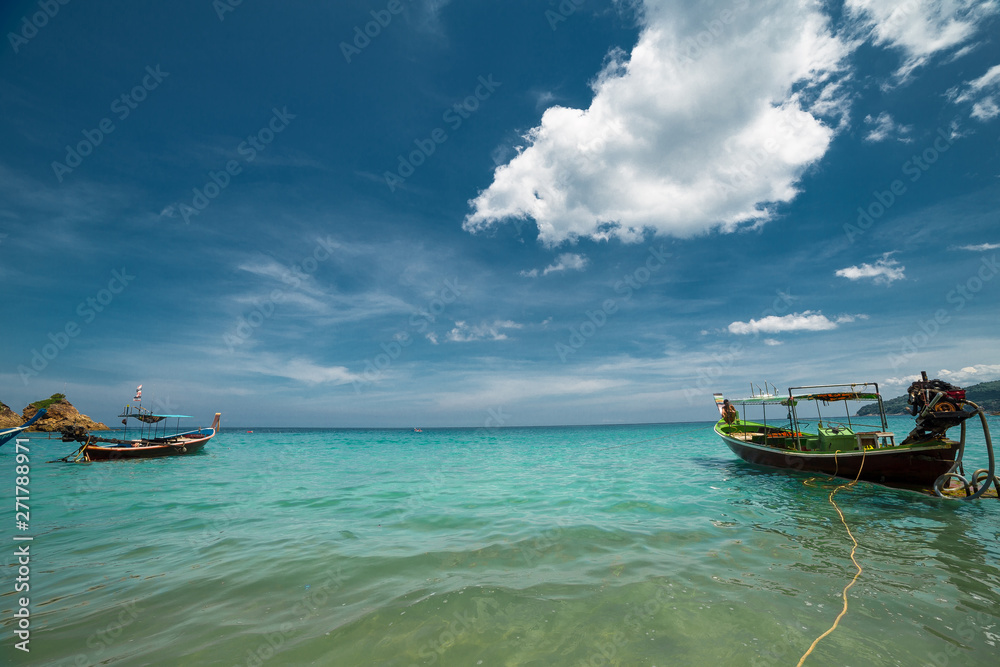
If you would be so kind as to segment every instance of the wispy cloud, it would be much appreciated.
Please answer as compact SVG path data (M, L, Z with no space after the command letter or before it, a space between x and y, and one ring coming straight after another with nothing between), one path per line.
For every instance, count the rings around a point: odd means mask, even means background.
M1000 249L1000 243L981 243L983 244L970 245L966 245L954 247L954 249L976 252L981 252Z
M294 305L322 318L309 321L314 326L329 326L350 322L361 322L386 317L403 318L426 309L441 290L442 279L438 268L419 247L399 240L382 244L346 242L327 236L318 238L308 238L290 247L277 248L286 259L278 259L262 252L252 253L234 252L229 264L239 271L244 292L231 298L242 310L259 302L275 301L285 316L285 306ZM389 283L384 277L391 274L399 276L398 283ZM445 260L438 249L438 260Z
M571 270L579 271L585 269L588 263L587 258L579 254L569 253L564 253L558 257L556 261L542 270L541 275L544 276L553 273ZM518 274L524 277L534 278L539 276L539 269L533 269L529 271L522 271Z
M463 225L470 233L485 230L507 219L534 219L542 242L550 246L577 238L640 240L647 229L686 238L718 227L730 232L743 223L760 223L772 218L771 203L791 201L797 194L796 183L806 168L825 155L834 132L818 115L843 108L831 74L841 70L851 47L833 34L819 3L790 0L764 5L737 3L726 24L705 44L695 40L716 15L702 4L681 5L663 0L647 0L643 5L644 29L631 54L614 51L593 85L594 99L587 110L553 106L544 113L540 124L524 136L527 144L514 159L496 169L492 184L472 202L473 210Z
M507 320L502 321L498 320L491 323L482 323L478 325L470 325L463 321L456 321L455 326L446 336L447 340L452 342L495 341L508 340L505 330L515 330L522 329L523 325Z
M316 286L311 276L297 267L290 268L270 257L259 255L252 259L239 264L236 269L253 275L272 279L282 283L288 288L294 287L294 289L305 292L313 296L319 297L326 296L325 292Z
M523 368L518 368L512 371L500 371L488 378L483 378L456 391L444 391L436 394L435 401L443 407L462 410L479 409L484 405L510 405L528 402L549 400L553 397L599 397L609 392L629 385L631 381L615 377L608 377L596 370L591 376L570 374L556 375Z
M1000 72L1000 65L995 65L979 78L966 82L950 90L948 94L956 104L972 103L970 116L984 122L1000 115Z
M891 258L891 252L885 254L873 264L864 263L859 266L852 266L837 270L834 275L846 278L852 281L869 278L873 279L875 284L888 285L894 281L905 279L905 266L900 265L898 261Z
M778 333L798 331L820 331L836 329L839 324L852 322L858 319L867 319L867 315L842 315L831 320L818 311L805 311L781 316L772 315L756 320L752 319L747 322L735 321L728 326L728 331L733 334L743 335L765 333Z
M914 140L909 136L912 131L913 127L901 125L895 122L892 117L888 112L881 112L875 119L871 115L867 115L864 120L865 126L872 126L868 133L864 138L865 141L874 143L883 141L892 138L904 143L910 143Z
M418 5L417 17L417 25L421 30L438 35L440 37L444 37L443 27L441 21L441 16L442 10L450 4L451 0L426 0Z
M363 381L363 376L353 373L344 366L324 366L308 359L299 357L286 359L273 354L263 354L244 365L244 369L251 372L269 376L290 379L310 385L329 384L339 385L355 381Z
M894 76L900 82L906 81L917 68L925 64L937 53L947 51L968 41L976 34L982 21L998 11L998 3L994 0L909 0L905 3L894 0L847 0L845 7L861 28L869 32L873 43L900 49L904 54L904 60Z
M71 246L79 251L93 243L93 235L87 225L116 218L131 207L141 195L132 187L116 183L96 182L80 177L59 185L24 174L0 162L0 219L4 219L5 227L9 232L21 228L28 231L43 223L47 232L43 235L32 233L23 236L25 246L51 250L53 245Z

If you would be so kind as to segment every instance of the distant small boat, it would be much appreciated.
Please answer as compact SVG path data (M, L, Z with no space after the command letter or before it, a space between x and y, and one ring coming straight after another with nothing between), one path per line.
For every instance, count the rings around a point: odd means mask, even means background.
M26 430L32 425L39 420L46 414L46 410L44 408L37 411L35 415L21 426L8 428L0 430L0 446L1 446L21 433Z
M422 429L416 428L414 428L413 431L418 433L423 432Z
M985 416L979 407L966 399L964 390L939 380L929 380L924 373L922 381L914 382L909 389L911 412L916 418L916 427L898 444L888 428L884 405L875 382L796 387L789 388L787 396L764 392L731 401L716 393L715 400L721 416L714 429L732 451L748 463L771 467L813 472L880 483L933 488L939 496L953 480L961 483L968 496L979 497L996 480L992 446ZM981 418L989 457L990 468L975 471L970 479L966 479L961 467L966 431L963 421L978 414ZM850 402L877 402L877 424L865 423L865 418L851 417ZM843 416L821 413L821 405L842 404L845 408ZM737 407L758 409L764 417L759 421L747 420ZM960 442L946 438L946 430L963 424ZM814 405L815 412L803 410L802 402ZM964 410L965 405L974 408L974 412ZM773 417L768 421L768 407ZM813 431L805 429L815 423Z
M216 413L211 427L171 434L159 435L157 426L161 421L174 418L178 419L190 417L185 415L159 415L138 407L127 406L121 416L127 428L127 418L134 418L150 428L140 427L140 436L129 440L123 435L123 439L103 438L88 434L81 429L72 429L62 432L62 441L67 442L74 441L84 443L77 451L61 460L84 461L98 461L153 458L194 454L201 450L218 431L222 413Z

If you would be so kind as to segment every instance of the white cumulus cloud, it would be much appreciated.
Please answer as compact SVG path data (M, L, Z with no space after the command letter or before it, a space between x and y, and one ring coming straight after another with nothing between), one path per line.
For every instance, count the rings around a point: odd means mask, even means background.
M970 116L984 122L996 117L1000 114L1000 104L999 106L995 97L988 97L973 104Z
M894 386L903 385L909 385L913 382L922 380L921 376L915 374L907 376L886 378L883 382L884 385L890 385Z
M976 365L963 368L957 371L950 371L946 369L942 369L939 373L939 378L958 385L968 384L972 384L1000 379L1000 365L976 364Z
M888 285L896 280L901 280L905 278L905 266L900 265L898 261L891 258L891 253L886 253L873 264L864 263L859 266L852 266L837 270L834 275L852 280L857 280L869 278L873 279L875 284Z
M965 367L955 371L951 371L947 369L942 369L935 375L930 378L937 378L961 386L1000 379L1000 364L977 364L977 365ZM887 378L883 383L891 385L908 385L923 378L919 375L915 374L901 377Z
M852 322L858 319L867 319L867 315L843 315L831 320L820 312L807 310L800 313L794 313L782 316L771 315L757 320L752 319L747 322L733 322L728 327L729 333L741 335L764 333L770 334L794 331L819 331L836 329L839 324Z
M550 246L580 238L638 240L648 230L685 238L717 227L730 232L743 223L761 223L772 218L774 205L794 199L802 172L825 155L835 130L819 116L829 113L842 119L846 103L834 79L851 47L832 33L821 3L815 0L781 0L765 4L739 0L710 8L701 3L680 4L663 0L644 0L642 32L630 55L615 51L593 84L594 96L589 109L550 107L511 162L496 168L491 185L470 202L472 210L463 224L466 231L479 232L508 219L532 219L538 225L540 241Z

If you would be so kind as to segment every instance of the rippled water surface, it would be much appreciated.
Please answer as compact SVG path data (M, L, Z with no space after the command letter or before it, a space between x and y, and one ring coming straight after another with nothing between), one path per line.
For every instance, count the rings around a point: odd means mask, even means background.
M794 665L842 609L841 591L854 575L850 540L827 496L839 482L751 467L736 459L706 424L542 428L386 430L223 430L201 455L172 459L84 464L43 464L73 449L57 440L31 439L31 654L12 650L14 543L9 536L2 597L3 653L14 664L231 665ZM1000 504L994 499L965 504L862 483L835 495L860 546L861 577L848 594L849 607L837 630L819 643L806 665L994 665L1000 652ZM14 443L0 449L0 467L13 487ZM981 436L972 437L971 458L984 459ZM13 537L13 507L8 508L5 533ZM911 422L894 417L894 430L905 433Z

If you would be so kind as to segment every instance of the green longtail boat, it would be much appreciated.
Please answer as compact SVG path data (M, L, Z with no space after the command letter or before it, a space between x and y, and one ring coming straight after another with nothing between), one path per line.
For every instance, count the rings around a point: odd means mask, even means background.
M1000 484L995 474L994 458L986 417L979 407L966 399L964 390L939 380L928 380L925 372L908 390L911 412L916 418L916 426L900 443L888 428L883 401L876 382L791 387L786 395L763 392L731 401L715 393L715 401L721 415L714 430L737 456L751 464L826 474L845 478L934 490L939 495L945 495L949 483L958 482L968 498L979 497L993 484ZM967 479L962 464L966 438L966 420L979 414L987 443L989 467L975 472ZM872 402L878 405L877 415L865 418L850 414L861 404ZM959 441L948 438L945 432L955 426L962 427ZM755 420L746 419L747 410L754 411Z

